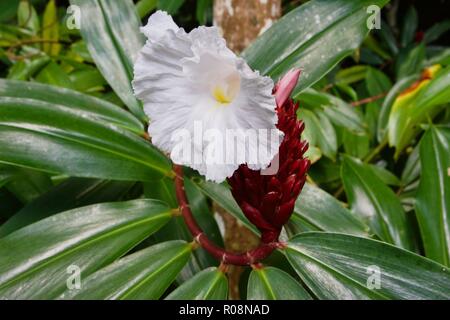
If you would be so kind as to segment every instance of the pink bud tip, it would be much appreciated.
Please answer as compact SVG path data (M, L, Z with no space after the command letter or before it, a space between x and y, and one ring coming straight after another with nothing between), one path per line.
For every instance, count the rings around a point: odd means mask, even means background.
M301 69L292 69L280 80L276 86L275 97L277 105L278 106L282 106L289 98L292 92L296 86L301 73Z

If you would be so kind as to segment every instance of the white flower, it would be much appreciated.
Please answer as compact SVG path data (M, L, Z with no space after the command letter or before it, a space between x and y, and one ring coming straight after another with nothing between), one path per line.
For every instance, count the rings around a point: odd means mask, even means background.
M216 27L200 27L188 33L176 25L171 17L164 12L158 11L150 17L147 25L140 30L149 38L135 63L133 85L136 96L144 102L144 109L150 120L149 131L153 144L169 154L174 163L188 166L197 170L209 180L220 182L231 176L240 165L246 163L254 170L265 169L277 153L283 134L276 128L277 118L275 111L276 103L272 93L273 83L270 78L260 76L259 72L253 72L242 58L237 57L227 46ZM180 141L176 139L180 132L189 134L191 138L189 142L183 141L191 153L188 157L179 150ZM225 140L228 132L236 136L236 148L229 149L224 146L231 141ZM261 134L256 141L249 141L248 129ZM197 138L201 127L203 138ZM225 161L218 160L221 156L228 157ZM237 154L230 156L236 150Z

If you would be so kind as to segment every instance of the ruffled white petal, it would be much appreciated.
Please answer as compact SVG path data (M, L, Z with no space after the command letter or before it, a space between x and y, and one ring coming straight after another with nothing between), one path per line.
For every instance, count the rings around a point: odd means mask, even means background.
M240 164L247 163L253 169L265 169L277 153L283 134L276 129L277 117L275 111L275 99L272 95L273 83L271 79L251 70L243 59L239 58L230 50L216 28L199 27L188 34L176 26L167 14L159 12L149 18L149 24L142 30L150 40L141 51L135 65L135 76L133 84L136 96L144 102L144 109L150 120L149 133L155 145L169 154L175 163L185 165L197 170L209 180L220 182L231 176ZM266 138L272 134L272 139L248 140L247 130L257 132L261 129L266 130ZM227 145L230 139L226 136L231 132L237 153L232 155ZM180 140L186 141L183 150L188 152L180 152ZM190 139L182 140L182 136L190 136Z
M150 17L146 26L141 28L141 32L150 40L156 42L160 40L165 34L167 30L171 30L176 32L179 28L174 22L172 17L165 12L161 11L157 11Z

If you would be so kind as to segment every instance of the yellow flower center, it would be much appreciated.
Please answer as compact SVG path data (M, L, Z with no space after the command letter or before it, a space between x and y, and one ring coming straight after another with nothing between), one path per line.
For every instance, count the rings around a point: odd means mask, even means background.
M221 104L229 104L233 99L234 98L226 94L224 90L221 87L217 86L215 86L213 92L213 96L217 102L218 102Z

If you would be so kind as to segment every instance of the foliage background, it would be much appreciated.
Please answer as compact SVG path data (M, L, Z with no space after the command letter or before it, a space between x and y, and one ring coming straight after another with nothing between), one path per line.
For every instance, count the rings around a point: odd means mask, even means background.
M227 297L227 278L214 260L201 249L193 250L190 236L180 217L172 217L177 206L172 181L163 175L171 170L168 161L145 140L146 120L129 87L131 58L142 41L136 30L139 22L131 2L71 1L82 6L94 3L91 14L82 30L68 30L65 23L68 1L1 1L0 7L0 119L0 298L181 299L223 299ZM252 66L276 78L293 66L305 67L305 72L294 96L301 104L299 115L307 124L305 137L311 144L309 155L313 162L310 177L284 235L289 242L288 249L276 253L258 270L247 269L241 278L241 299L409 299L448 299L450 295L450 128L450 63L448 1L395 1L383 10L382 30L376 30L365 38L365 15L358 16L356 8L367 6L369 1L314 1L311 12L302 12L303 1L283 1L284 21L299 16L303 19L339 12L340 21L312 31L312 41L306 41L306 25L279 22L243 54ZM219 206L233 215L244 225L254 231L232 198L226 186L207 183L194 172L187 172L186 184L189 198L200 224L217 244L224 245L215 208ZM135 3L142 22L157 6L174 14L177 23L189 30L199 25L212 23L212 1L144 1ZM67 268L72 265L82 266L82 290L68 290L66 284ZM381 289L368 288L367 281L374 267L381 270ZM106 27L99 32L95 27L101 19ZM336 44L344 46L341 55Z

